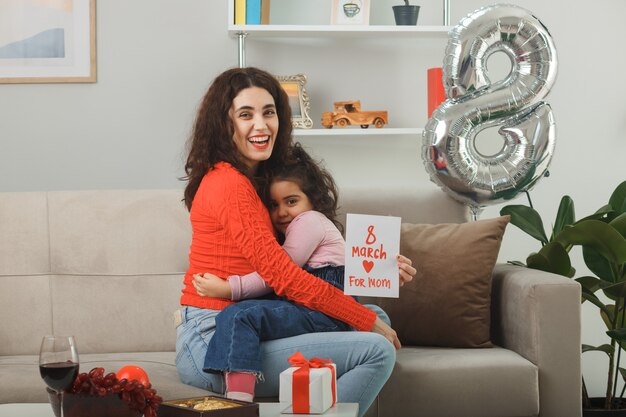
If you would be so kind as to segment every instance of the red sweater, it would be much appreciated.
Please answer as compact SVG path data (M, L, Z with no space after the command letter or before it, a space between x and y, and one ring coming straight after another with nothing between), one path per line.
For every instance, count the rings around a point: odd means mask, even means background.
M230 275L244 275L256 270L279 295L343 321L359 330L371 330L376 317L374 312L366 308L333 286L306 272L296 265L282 249L276 240L269 215L249 180L228 163L219 163L205 175L193 200L190 216L193 234L189 257L190 264L185 277L180 304L211 309L222 309L234 302L227 299L199 296L192 285L192 274L207 272L225 279Z

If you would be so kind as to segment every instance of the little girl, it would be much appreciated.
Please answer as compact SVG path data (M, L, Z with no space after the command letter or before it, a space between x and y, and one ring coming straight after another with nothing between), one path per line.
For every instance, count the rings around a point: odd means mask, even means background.
M194 286L200 295L226 298L234 300L243 300L224 309L216 317L216 330L208 345L204 368L208 372L225 372L227 398L253 401L256 376L261 376L260 342L314 332L351 331L351 327L341 321L278 297L256 271L243 276L229 276L226 280L210 274L194 275ZM337 203L337 190L331 175L314 161L300 145L296 144L290 162L285 164L278 172L273 172L265 200L273 224L283 243L283 248L297 264L312 274L343 290L344 282L344 256L345 242L340 231L341 225L336 219ZM377 306L366 306L375 311L384 321L389 322L388 316ZM398 261L406 263L406 258L400 257Z

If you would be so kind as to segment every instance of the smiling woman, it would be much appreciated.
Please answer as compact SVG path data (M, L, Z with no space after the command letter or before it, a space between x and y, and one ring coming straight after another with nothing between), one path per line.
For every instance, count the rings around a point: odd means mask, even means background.
M361 415L365 413L390 375L395 362L395 346L400 346L395 332L373 312L337 288L300 268L283 250L276 239L269 214L257 193L272 175L291 160L293 151L291 114L288 97L276 78L257 68L233 68L216 77L201 103L189 144L189 153L185 167L187 184L184 199L189 210L193 233L189 254L189 266L184 278L181 300L181 323L177 328L176 363L182 382L213 391L237 395L254 390L254 373L266 375L265 381L258 384L257 396L278 396L277 376L288 364L288 358L298 350L307 357L332 357L339 371L337 380L338 402L360 402ZM256 358L255 367L238 368L235 377L207 368L205 362L210 341L219 331L232 327L215 326L216 318L230 306L241 308L264 300L234 301L230 299L203 295L196 289L194 276L209 273L223 280L232 275L242 276L255 271L284 300L265 300L281 304L274 312L289 311L279 319L263 320L263 316L257 316L276 340L249 345L249 358ZM335 330L354 328L363 332L343 332L341 338L317 332ZM299 317L316 317L303 328L296 319L295 311L300 311ZM223 358L229 350L219 344L213 352Z

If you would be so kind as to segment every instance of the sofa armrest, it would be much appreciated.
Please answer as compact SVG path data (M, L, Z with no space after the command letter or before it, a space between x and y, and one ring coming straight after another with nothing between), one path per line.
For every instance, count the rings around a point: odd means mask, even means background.
M540 417L581 416L581 323L580 314L581 294L580 285L574 280L558 275L532 269L510 265L498 264L494 269L492 287L492 314L491 335L494 343L516 352L537 366L539 371L539 385Z

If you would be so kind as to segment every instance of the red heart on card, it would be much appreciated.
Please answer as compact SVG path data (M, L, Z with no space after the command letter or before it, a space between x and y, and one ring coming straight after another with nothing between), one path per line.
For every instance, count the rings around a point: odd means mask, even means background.
M365 270L368 274L371 271L374 265L374 262L372 261L364 260L362 263Z

